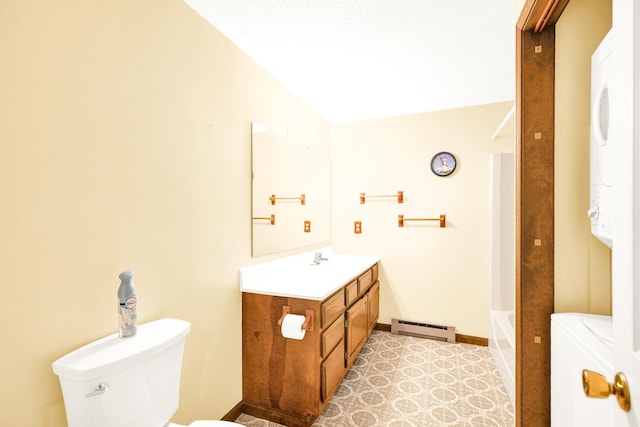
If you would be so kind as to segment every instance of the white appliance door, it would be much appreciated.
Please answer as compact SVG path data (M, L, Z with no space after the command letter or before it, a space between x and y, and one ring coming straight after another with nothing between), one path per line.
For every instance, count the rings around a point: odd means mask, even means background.
M615 345L614 370L626 376L631 407L627 412L618 408L614 415L616 427L640 426L640 164L639 115L640 81L638 64L640 57L638 50L640 46L640 5L637 0L613 0L614 62L614 78L612 82L612 136L616 142L616 159L618 163L615 178L616 203L612 257L613 307L613 324Z

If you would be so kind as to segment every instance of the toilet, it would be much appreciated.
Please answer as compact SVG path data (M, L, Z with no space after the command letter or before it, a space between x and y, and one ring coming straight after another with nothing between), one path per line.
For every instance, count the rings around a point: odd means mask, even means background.
M181 370L185 338L190 329L190 322L167 318L139 325L136 336L121 339L117 333L88 344L56 360L52 365L53 370L60 380L69 427L185 427L170 422L178 407ZM229 427L242 425L232 422L203 420L191 422L188 427Z

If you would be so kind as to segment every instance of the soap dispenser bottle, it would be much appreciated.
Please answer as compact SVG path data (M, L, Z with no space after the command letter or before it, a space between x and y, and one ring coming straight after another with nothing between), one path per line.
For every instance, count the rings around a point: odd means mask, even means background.
M121 282L117 292L119 301L118 316L119 335L121 338L134 336L137 331L137 312L136 314L137 301L135 289L132 279L134 272L133 270L127 270L118 275Z

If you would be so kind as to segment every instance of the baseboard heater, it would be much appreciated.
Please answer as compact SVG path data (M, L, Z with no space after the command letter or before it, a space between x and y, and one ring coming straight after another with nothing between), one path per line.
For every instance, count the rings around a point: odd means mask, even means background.
M396 334L407 335L455 343L456 341L455 330L455 326L448 326L436 325L418 322L403 320L392 318L391 327L391 333Z

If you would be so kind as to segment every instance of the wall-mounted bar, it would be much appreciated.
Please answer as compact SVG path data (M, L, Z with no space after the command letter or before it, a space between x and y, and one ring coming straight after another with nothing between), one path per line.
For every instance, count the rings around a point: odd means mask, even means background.
M357 234L361 234L362 232L362 222L360 221L355 221L354 224L354 233Z
M365 199L368 198L397 198L397 203L403 203L403 191L399 191L398 190L397 195L372 195L366 196L364 192L360 193L360 204L365 204Z
M308 233L311 232L311 224L309 220L305 220L304 223L304 232Z
M275 225L275 215L271 214L270 217L254 217L251 219L256 220L269 220L271 225Z
M398 215L398 227L404 227L404 222L407 221L439 221L439 226L442 228L446 227L446 215L442 214L437 218L406 218L405 219L403 215Z
M278 197L277 198L275 194L272 194L269 198L271 205L275 205L276 204L276 200L300 200L301 204L301 205L305 205L306 201L306 197L304 193L297 197Z

